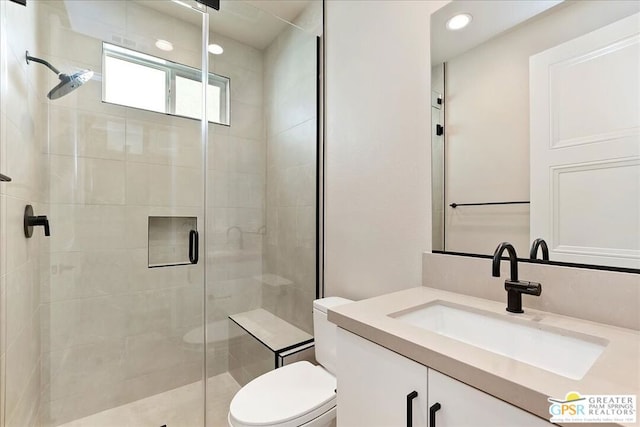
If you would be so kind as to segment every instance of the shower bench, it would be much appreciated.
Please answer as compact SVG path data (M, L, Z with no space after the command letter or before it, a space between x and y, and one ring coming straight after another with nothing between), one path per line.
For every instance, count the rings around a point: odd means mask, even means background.
M229 371L239 384L243 385L260 375L271 370L300 360L307 360L314 361L313 336L270 312L262 308L230 315L230 328L238 328L230 336L235 336L229 344Z

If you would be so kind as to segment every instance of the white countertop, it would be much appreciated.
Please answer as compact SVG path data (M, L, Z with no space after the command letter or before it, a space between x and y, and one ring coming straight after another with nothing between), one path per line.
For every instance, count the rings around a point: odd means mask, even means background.
M426 287L418 287L336 307L329 310L329 320L347 330L409 358L545 419L549 419L549 406L548 397L563 398L570 390L585 394L634 394L640 397L640 332L530 309L525 306L523 314L513 314L506 312L506 291L504 303L487 300ZM481 310L506 319L516 317L544 327L561 329L598 338L608 342L603 352L581 380L574 380L453 339L401 321L388 315L437 301L466 306L477 310Z

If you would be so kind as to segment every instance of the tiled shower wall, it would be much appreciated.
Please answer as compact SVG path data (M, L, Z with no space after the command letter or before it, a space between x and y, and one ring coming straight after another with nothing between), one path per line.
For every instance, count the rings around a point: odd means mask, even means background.
M42 35L38 30L33 10L7 1L0 1L0 172L13 178L13 182L0 184L0 426L25 427L37 424L41 380L40 363L40 311L39 292L41 284L45 285L48 278L46 271L41 272L41 267L47 264L49 240L43 236L42 228L36 228L32 239L25 238L22 225L25 205L32 204L36 215L46 214L48 210L47 199L46 117L44 72L27 65L24 58L25 53Z
M290 26L278 36L265 51L265 103L267 123L267 189L266 204L267 232L265 246L266 271L275 276L275 280L262 285L263 307L292 324L312 334L312 304L316 291L316 211L317 109L316 100L317 64L316 35ZM307 28L321 25L321 2L312 2L297 19Z

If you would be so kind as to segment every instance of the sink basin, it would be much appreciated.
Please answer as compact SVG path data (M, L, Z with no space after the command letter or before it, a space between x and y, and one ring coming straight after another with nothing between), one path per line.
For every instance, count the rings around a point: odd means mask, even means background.
M502 316L468 307L437 301L430 304L390 315L398 320L456 340L554 373L575 380L582 379L606 347L607 341L599 338L551 327L542 326L530 320L518 319L508 316Z

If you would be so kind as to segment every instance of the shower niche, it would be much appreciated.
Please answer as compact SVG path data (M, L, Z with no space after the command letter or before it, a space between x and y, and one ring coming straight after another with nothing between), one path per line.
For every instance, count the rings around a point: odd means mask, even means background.
M157 216L148 216L148 267L152 268L195 264L197 263L198 245L197 217Z

